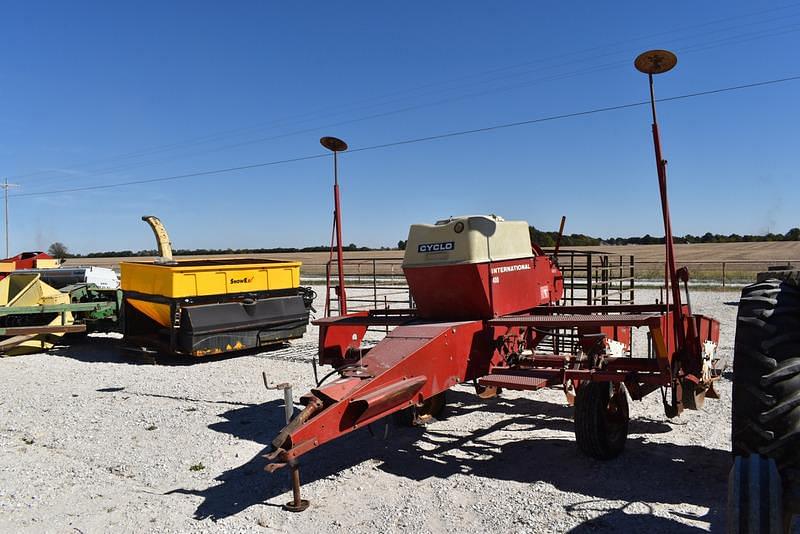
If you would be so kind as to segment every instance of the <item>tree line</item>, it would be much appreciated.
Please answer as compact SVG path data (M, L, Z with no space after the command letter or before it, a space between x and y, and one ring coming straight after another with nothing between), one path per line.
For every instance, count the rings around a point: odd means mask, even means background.
M707 233L700 235L687 234L683 236L673 236L674 243L721 243L744 242L800 241L800 228L792 228L784 234L769 233L762 235L756 235L748 234L742 235L734 233L728 235ZM665 240L663 236L659 237L646 234L640 237L616 237L604 239L587 236L583 234L564 234L561 241L561 246L580 246L646 244L664 244ZM532 226L529 229L532 241L543 247L554 247L559 233L551 232L541 231Z
M748 242L789 241L800 241L800 228L793 228L784 234L769 233L762 235L754 235L748 234L742 235L734 233L729 235L715 234L708 232L700 236L689 234L673 237L674 243L715 243ZM663 236L659 237L649 235L628 237L599 238L586 235L572 233L574 234L564 234L561 239L561 247L609 245L650 244L664 244L665 240ZM530 237L532 242L544 248L555 247L559 232L539 230L533 226L529 226ZM401 250L405 250L406 242L401 240L396 247Z
M714 243L800 241L800 228L792 228L784 234L770 232L764 235L740 234L733 233L728 235L707 233L701 235L674 236L675 243ZM664 238L646 234L640 237L615 237L605 239L575 233L562 235L561 247L609 245L650 244L664 244ZM301 248L289 247L228 249L174 249L174 255L201 255L290 253L313 252L329 252L329 246L321 245ZM72 254L62 242L56 242L49 247L48 253L57 258L142 257L156 256L158 252L154 249L134 251L130 250L116 250L96 252L85 254ZM532 242L546 248L555 246L559 233L554 231L542 231L530 225L529 231ZM352 243L342 248L346 251L367 251L392 250L391 247L370 248ZM406 240L399 240L396 249L405 250Z
M331 247L322 245L301 248L291 247L224 249L173 249L173 254L177 256L192 255L234 255L280 253L323 252L328 252ZM114 257L150 257L159 255L155 248L135 251L131 250L116 250L93 252L85 254L72 254L63 243L55 242L48 249L48 254L58 258L91 258ZM390 247L371 248L367 247L360 247L352 243L343 247L343 251L360 251L391 250Z

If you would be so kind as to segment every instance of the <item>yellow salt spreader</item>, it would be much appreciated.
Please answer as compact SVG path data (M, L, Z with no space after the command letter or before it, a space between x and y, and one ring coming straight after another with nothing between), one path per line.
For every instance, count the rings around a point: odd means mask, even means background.
M0 354L16 355L47 350L65 333L82 331L86 328L75 325L70 306L70 295L53 288L41 281L39 273L10 274L0 281L0 346Z
M159 218L146 215L143 220L151 226L158 243L159 258L152 262L124 262L120 264L123 299L121 320L124 337L128 343L176 354L199 356L213 355L271 345L302 337L306 329L315 293L311 288L300 286L300 262L279 260L246 258L216 259L174 259L168 235Z

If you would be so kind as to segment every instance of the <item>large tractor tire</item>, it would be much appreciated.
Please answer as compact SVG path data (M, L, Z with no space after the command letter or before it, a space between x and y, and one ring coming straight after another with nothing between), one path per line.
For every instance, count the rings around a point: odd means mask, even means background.
M574 412L576 441L580 450L590 457L601 460L608 460L617 456L623 451L627 439L629 420L629 412L626 392L623 385L616 386L608 382L585 382L578 387Z
M756 464L760 465L762 478L767 473L766 460L773 461L782 480L784 526L788 526L791 516L798 512L798 474L800 470L800 271L783 271L759 275L759 281L743 289L738 312L734 353L734 368L732 410L732 448L737 462L751 462L748 472L755 472ZM764 530L748 530L741 521L740 528L734 532L758 532ZM760 506L765 510L774 504L767 502ZM751 495L742 498L753 499L757 496L751 491Z
M783 279L768 279L744 288L739 306L734 354L732 443L734 454L744 456L755 453L775 459L780 469L787 467L800 467L800 364L800 285L796 276Z
M782 500L782 487L780 477L774 460L757 454L753 454L747 457L737 456L730 472L728 490L727 533L732 534L782 534L785 530Z

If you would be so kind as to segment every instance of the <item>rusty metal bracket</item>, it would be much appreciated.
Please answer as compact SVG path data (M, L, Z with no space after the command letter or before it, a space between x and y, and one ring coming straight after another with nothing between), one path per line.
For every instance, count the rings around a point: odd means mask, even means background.
M286 422L287 424L291 421L294 409L293 402L292 385L289 383L282 383L272 386L269 383L266 372L262 371L262 377L266 390L284 390L284 406Z
M308 500L301 498L301 489L299 471L299 466L296 461L288 458L288 451L278 446L274 451L264 456L270 463L265 467L265 471L272 473L288 465L290 469L290 479L292 486L293 500L283 505L283 509L293 512L301 512L307 509L310 504ZM292 388L291 383L281 383L271 386L267 377L266 372L262 371L262 379L267 390L284 390L284 405L285 415L287 426L291 423L294 410ZM316 408L310 409L308 405L295 420L301 425ZM279 460L274 462L271 460Z

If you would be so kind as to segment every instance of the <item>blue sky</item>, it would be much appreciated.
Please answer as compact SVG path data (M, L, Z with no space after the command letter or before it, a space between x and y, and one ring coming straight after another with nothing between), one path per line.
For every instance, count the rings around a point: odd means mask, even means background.
M0 175L21 186L10 196L11 252L45 247L60 240L75 252L151 248L154 240L139 216L154 213L164 220L177 248L303 246L328 243L331 217L331 163L327 158L175 181L53 195L33 195L46 191L153 178L318 154L320 135L342 136L352 148L644 100L647 96L646 78L631 67L635 55L649 48L672 48L679 56L678 68L657 78L656 94L665 97L800 74L795 57L800 41L800 3L707 2L683 1L646 5L639 2L385 2L335 3L266 2L5 2L0 12ZM602 236L662 234L647 107L640 107L436 141L343 155L340 160L345 241L370 246L392 245L405 237L408 225L458 214L489 212L526 220L542 229L556 229L561 214L567 215L567 231ZM676 234L782 232L800 224L797 156L800 80L765 87L661 104L659 110Z

